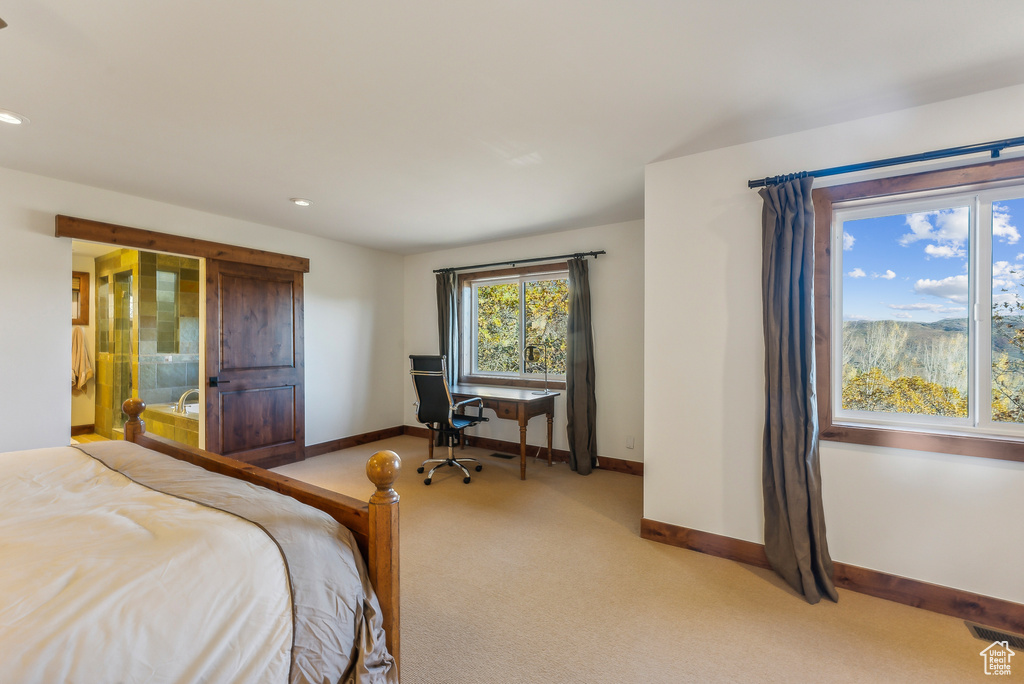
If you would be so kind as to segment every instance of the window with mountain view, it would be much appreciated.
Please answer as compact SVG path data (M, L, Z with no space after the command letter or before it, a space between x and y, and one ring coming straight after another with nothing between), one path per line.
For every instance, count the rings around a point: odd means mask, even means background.
M568 276L565 270L552 270L549 265L546 270L534 268L472 274L465 279L463 286L463 376L478 381L485 377L530 380L542 378L546 367L549 378L564 379L566 360L566 332L568 312ZM530 347L537 348L536 358L532 361L524 351Z
M965 434L1024 436L1024 242L1019 231L1024 221L1024 187L1003 187L920 197L906 196L878 201L834 205L832 265L832 404L836 422Z

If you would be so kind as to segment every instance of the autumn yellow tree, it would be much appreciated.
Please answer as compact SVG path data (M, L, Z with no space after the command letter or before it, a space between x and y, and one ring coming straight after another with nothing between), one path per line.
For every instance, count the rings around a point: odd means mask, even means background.
M502 283L493 285L481 286L477 289L477 368L483 372L517 372L519 365L519 330L518 326L519 296L519 283Z
M963 417L968 415L968 399L955 388L943 386L926 380L918 376L890 378L876 367L864 373L854 373L844 379L842 394L842 406L847 409L883 412Z
M1007 278L999 296L995 297L992 312L994 340L1000 338L1005 341L1004 352L993 355L992 368L992 420L999 422L1024 423L1024 316L1024 302L1021 298L1016 283L1022 275L1015 269L1011 269L1005 274Z
M548 372L557 375L565 375L566 337L568 310L568 282L564 277L525 282L522 286L517 281L477 287L477 367L480 371L497 373L518 372L523 351L520 347L520 297L522 293L525 344L547 347ZM544 372L539 362L528 367L527 372Z

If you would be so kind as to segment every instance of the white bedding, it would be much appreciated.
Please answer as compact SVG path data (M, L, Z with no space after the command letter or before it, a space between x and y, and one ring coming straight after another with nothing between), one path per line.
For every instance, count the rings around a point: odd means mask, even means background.
M282 682L288 681L293 624L287 570L279 548L259 527L227 513L149 490L71 447L0 453L0 682Z

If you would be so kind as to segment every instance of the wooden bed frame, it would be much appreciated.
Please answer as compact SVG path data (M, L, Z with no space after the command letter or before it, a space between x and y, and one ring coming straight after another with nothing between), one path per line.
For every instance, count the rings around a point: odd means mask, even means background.
M352 532L366 562L370 579L380 603L387 646L398 669L400 652L399 551L399 496L392 487L400 471L401 459L392 451L379 451L370 458L366 466L367 475L377 489L367 502L299 481L250 464L145 433L145 424L141 417L146 404L138 398L125 400L121 409L130 417L124 426L125 439L150 449L199 466L207 470L257 484L324 511Z

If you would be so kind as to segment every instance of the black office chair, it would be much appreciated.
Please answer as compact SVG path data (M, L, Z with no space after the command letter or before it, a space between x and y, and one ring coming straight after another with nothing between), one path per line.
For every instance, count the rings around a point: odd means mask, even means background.
M461 468L465 476L463 481L468 484L471 480L469 472L463 464L470 462L476 463L475 469L478 473L482 468L477 459L465 457L457 459L454 455L454 445L461 441L463 429L488 420L483 414L483 402L481 398L473 398L454 403L447 380L445 356L410 355L411 373L417 398L417 419L430 429L430 457L416 471L422 474L429 463L436 463L423 482L430 486L434 472L444 465ZM447 446L448 458L432 459L435 434L438 438L438 445ZM456 413L457 409L476 403L479 415L473 416Z

